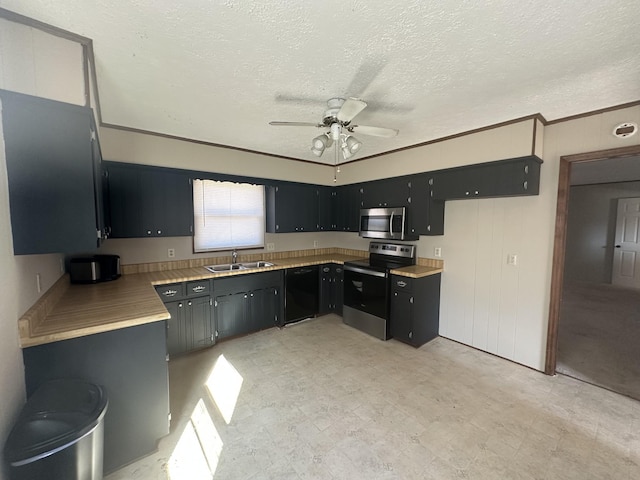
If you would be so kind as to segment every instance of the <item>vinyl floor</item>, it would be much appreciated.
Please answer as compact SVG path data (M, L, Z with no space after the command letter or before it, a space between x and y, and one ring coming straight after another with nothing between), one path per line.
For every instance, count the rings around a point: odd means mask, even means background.
M160 441L159 451L107 476L106 480L136 479L252 479L325 479L329 480L358 479L640 479L640 402L562 375L550 376L439 337L418 350L394 340L383 342L344 325L339 317L330 315L282 329L272 329L229 341L170 362L170 393L173 417L170 435Z

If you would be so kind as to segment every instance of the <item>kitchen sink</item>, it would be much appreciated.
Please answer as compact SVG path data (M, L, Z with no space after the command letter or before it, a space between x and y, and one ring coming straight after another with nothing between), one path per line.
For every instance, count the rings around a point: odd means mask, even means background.
M239 263L231 264L220 264L207 266L203 267L213 273L240 270L259 268L268 267L275 265L269 262L263 261L258 261L256 262Z
M249 269L267 267L273 266L274 264L270 262L264 261L256 261L258 262L253 262L241 263L241 264L244 268Z
M244 269L243 268L240 264L218 264L220 265L215 265L205 266L206 269L214 273L228 271Z

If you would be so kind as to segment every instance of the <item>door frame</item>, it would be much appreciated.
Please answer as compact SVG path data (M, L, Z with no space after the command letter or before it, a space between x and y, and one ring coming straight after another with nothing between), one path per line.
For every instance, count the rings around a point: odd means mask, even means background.
M640 145L631 146L570 155L560 156L557 203L553 254L548 328L547 335L547 343L545 365L545 374L554 375L556 371L558 340L558 331L562 293L566 240L571 168L573 163L619 158L640 155Z

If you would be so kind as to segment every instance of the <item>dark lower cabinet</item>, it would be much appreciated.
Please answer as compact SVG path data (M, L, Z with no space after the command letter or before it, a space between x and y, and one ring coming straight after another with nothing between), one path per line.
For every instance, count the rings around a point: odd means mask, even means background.
M23 349L27 397L31 395L43 382L59 378L80 379L102 386L107 394L109 404L104 420L104 473L108 474L156 450L159 439L169 434L169 393L165 322L160 321L146 324Z
M392 337L413 346L418 347L438 336L439 326L440 289L441 274L437 274L419 278L411 278L392 274L391 283L391 296L390 319Z
M169 355L179 354L213 345L215 341L215 330L212 319L211 299L208 295L167 303L166 307L172 317L167 323L167 347Z
M214 302L214 314L217 320L217 339L223 339L243 334L252 331L249 320L248 301L248 292L241 292L232 294L216 296Z
M165 305L171 316L167 323L167 350L170 355L177 355L213 345L215 341L215 320L212 310L212 300L210 295L211 287L211 280L202 280L156 286L156 291L165 303Z
M246 334L282 324L284 318L282 289L283 281L281 271L239 275L231 277L215 279L213 283L214 301L214 317L216 321L216 339L223 339Z
M336 264L325 264L320 266L319 314L322 315L330 313L336 313L342 316L343 304L343 266Z

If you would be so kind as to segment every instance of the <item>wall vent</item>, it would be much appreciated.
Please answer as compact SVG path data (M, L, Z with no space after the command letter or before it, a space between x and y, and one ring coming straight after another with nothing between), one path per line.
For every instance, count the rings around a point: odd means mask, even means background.
M637 124L630 122L626 122L618 125L614 128L613 133L614 136L620 138L626 138L634 135L638 130Z

